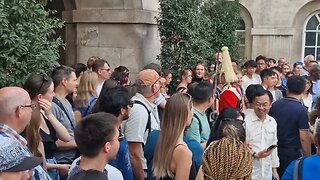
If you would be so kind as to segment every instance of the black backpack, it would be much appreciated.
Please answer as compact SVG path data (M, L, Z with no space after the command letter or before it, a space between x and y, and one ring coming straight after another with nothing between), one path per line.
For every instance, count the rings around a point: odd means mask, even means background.
M151 114L150 116L151 112L147 107L145 104L138 100L133 100L133 103L136 104L142 105L147 111L148 113L148 118L145 131L146 133L147 129L149 134L151 131Z

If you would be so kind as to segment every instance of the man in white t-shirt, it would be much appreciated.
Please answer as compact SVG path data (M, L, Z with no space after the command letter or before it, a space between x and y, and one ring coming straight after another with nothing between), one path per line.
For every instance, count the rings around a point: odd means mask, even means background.
M242 84L243 91L245 92L246 89L249 85L254 84L261 84L261 80L259 75L255 73L257 67L257 63L253 60L250 60L245 63L245 65L247 74L243 76L242 81L243 81Z

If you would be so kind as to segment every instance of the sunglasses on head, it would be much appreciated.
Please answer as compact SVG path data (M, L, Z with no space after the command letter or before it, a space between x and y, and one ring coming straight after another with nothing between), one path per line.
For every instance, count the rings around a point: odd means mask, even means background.
M47 76L43 74L42 77L42 82L37 92L37 94L40 94L41 89L43 86L44 82L47 82L48 80Z

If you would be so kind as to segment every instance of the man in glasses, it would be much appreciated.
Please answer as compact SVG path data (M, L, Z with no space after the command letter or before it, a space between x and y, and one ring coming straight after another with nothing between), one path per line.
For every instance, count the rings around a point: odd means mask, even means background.
M82 119L80 123L76 126L75 131L75 140L78 147L81 153L81 159L76 162L76 166L70 171L68 179L77 179L77 174L81 173L83 177L83 174L89 173L93 170L99 171L100 173L104 173L107 178L108 176L108 172L105 168L106 164L112 160L114 160L117 154L119 147L119 138L121 138L118 128L119 128L119 124L116 117L114 115L107 113L95 113L88 116Z
M122 86L118 86L109 90L105 93L100 95L99 98L100 98L99 103L99 111L102 112L110 113L116 116L119 124L121 124L123 121L128 119L130 110L133 105L133 103L130 99L128 90L124 87ZM125 180L133 180L133 173L130 160L130 157L127 140L124 137L120 142L120 146L116 159L110 162L109 164L119 169L121 172ZM120 133L121 132L121 128L119 128Z
M105 80L109 79L111 74L111 72L109 64L106 60L99 58L97 59L96 59L92 65L92 71L97 73L98 77L98 84L96 90L98 97L100 93Z
M19 152L23 153L24 156L33 156L27 147L27 142L24 137L19 134L24 130L29 123L30 122L33 109L36 109L35 104L32 103L29 95L24 89L17 87L5 87L0 90L0 137L4 137L9 138L17 142L19 146ZM33 177L35 179L50 179L46 172L42 168L39 164L34 170ZM4 146L9 144L0 144L1 148L0 149Z
M160 95L160 89L161 85L159 81L160 75L154 70L146 69L139 72L136 82L137 93L130 99L136 102L133 106L129 114L129 117L127 121L123 122L122 126L124 134L128 141L131 161L135 177L135 179L142 180L145 178L145 172L147 169L146 159L144 158L143 147L145 143L149 133L153 130L160 130L160 122L157 107L154 103L155 99Z
M275 179L280 180L276 168L279 167L279 159L277 153L277 149L269 148L272 145L277 145L277 124L274 118L268 115L272 102L272 94L268 91L262 88L256 88L256 90L252 98L253 98L252 107L254 111L250 113L245 117L246 135L246 142L252 146L253 153L252 155L254 159L253 162L252 179L259 179L264 180Z

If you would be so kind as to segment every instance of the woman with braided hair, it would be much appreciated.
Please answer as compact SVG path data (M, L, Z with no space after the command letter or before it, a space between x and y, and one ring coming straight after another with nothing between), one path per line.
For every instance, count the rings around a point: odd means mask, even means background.
M244 142L243 138L245 135L245 130L241 123L240 123L234 119L223 119L221 126L221 134L223 138L217 141L213 141L204 152L202 162L203 180L223 180L238 179L249 180L251 179L252 165L252 161L253 159L252 154L247 146Z

